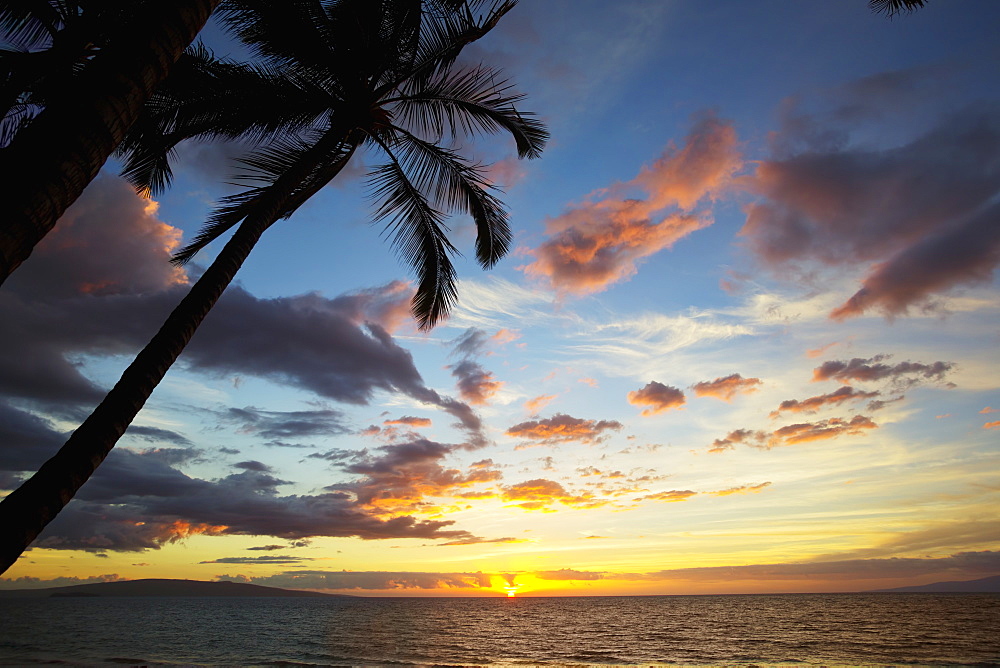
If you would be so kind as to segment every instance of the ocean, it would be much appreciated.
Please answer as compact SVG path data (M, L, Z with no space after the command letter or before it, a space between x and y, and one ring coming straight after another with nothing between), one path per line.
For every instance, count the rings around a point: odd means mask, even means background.
M61 598L0 600L0 665L54 663L74 665L407 666L415 665L568 666L640 665L644 666L885 665L1000 665L1000 594L882 594L601 597L561 598L323 598Z

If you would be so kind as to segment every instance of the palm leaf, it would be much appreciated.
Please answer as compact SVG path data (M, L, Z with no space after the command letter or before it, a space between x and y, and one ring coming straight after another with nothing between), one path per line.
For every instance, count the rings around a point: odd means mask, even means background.
M398 143L392 147L406 171L412 175L416 186L424 192L430 192L434 201L449 210L470 214L477 227L476 256L482 268L490 269L508 252L512 238L508 222L508 214L502 202L488 191L496 189L488 183L479 166L469 163L457 152L423 140L407 132L397 129Z
M380 203L375 213L375 221L386 221L385 231L401 258L417 271L419 278L417 290L411 304L411 310L421 329L430 329L449 312L457 300L457 275L449 255L458 252L446 236L447 228L443 222L443 214L429 205L426 197L408 178L403 168L387 146L377 141L390 158L390 162L375 168L371 173L370 195Z
M514 138L520 158L538 158L549 136L544 124L530 114L519 112L514 105L523 99L523 95L512 92L512 87L506 81L498 79L498 73L490 68L481 67L458 73L442 71L425 85L418 87L408 85L401 96L390 99L400 121L426 136L441 137L446 133L489 134L506 131Z

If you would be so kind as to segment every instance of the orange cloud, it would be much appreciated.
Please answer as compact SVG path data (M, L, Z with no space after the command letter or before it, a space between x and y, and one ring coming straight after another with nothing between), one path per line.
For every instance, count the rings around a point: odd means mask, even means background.
M782 402L777 409L769 415L773 418L778 417L782 411L813 413L826 406L836 406L848 401L855 401L874 397L879 395L878 391L869 392L857 391L853 387L846 385L833 392L816 396L803 400L787 400Z
M983 424L983 429L993 429L999 427L1000 427L1000 421L991 421L993 422L988 422Z
M696 396L703 397L712 397L729 402L738 394L749 394L756 391L758 385L763 384L759 378L743 378L740 374L736 373L725 377L717 378L712 381L697 382L693 387Z
M408 416L405 416L397 419L385 420L382 424L389 425L403 425L413 427L430 427L432 424L432 420L428 418Z
M651 416L673 408L679 409L686 401L684 394L679 388L667 386L655 381L651 381L641 389L629 392L627 396L629 403L638 406L650 406L641 412L643 416Z
M698 494L691 490L670 490L647 495L635 498L635 502L644 501L679 502L684 501Z
M863 433L863 431L877 428L877 424L866 416L858 415L848 421L840 418L833 418L811 423L800 423L785 426L774 431L772 437L769 441L768 447L800 443L835 438L842 435L855 435Z
M547 222L548 240L529 252L536 260L522 268L527 275L547 281L558 293L579 295L599 292L634 275L641 260L671 246L677 241L712 222L708 215L689 213L698 202L723 188L742 165L732 124L706 114L697 121L681 151L670 145L659 160L646 167L632 180L592 194L598 199L577 206ZM637 199L634 194L637 189L648 193L647 199ZM676 207L675 211L660 215L668 207Z
M558 396L556 395L540 395L525 402L524 406L526 411L532 414L536 413L546 406Z
M1000 412L1000 409L996 409L988 406L978 412L981 414L989 414L997 412Z
M766 482L754 485L747 485L711 492L707 493L714 496L725 496L737 494L759 493L761 491L772 484L771 482Z
M564 505L586 507L596 507L607 504L607 501L596 499L592 493L585 493L578 495L570 494L560 483L542 478L502 487L502 497L505 501L512 502L515 506L529 510L551 510L552 504L559 503Z
M224 534L229 527L224 525L214 525L202 523L192 523L178 519L177 521L157 527L155 538L156 541L162 543L174 543L180 540L188 538L195 535L201 535L216 536Z
M620 430L624 427L620 422L603 420L599 421L577 418L564 414L557 414L550 418L523 422L509 428L505 433L510 436L537 441L541 444L547 444L576 441L584 443L595 443L607 437L607 432Z
M770 435L766 432L743 429L738 429L730 432L724 439L716 439L709 448L708 453L720 453L734 449L737 444L746 444L755 447L764 447Z
M840 342L833 342L815 349L811 349L806 351L806 358L816 358L820 356L832 347L836 346Z

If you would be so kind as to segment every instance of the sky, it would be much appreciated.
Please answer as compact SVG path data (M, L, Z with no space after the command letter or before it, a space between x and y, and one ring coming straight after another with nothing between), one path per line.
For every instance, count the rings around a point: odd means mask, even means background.
M464 153L487 163L510 211L513 251L488 273L474 263L474 226L461 216L450 221L459 257L460 300L449 320L424 334L407 314L413 280L373 219L365 154L291 218L270 229L185 352L93 478L0 582L3 589L143 578L224 580L370 596L631 595L865 590L1000 575L1000 289L1000 49L994 40L1000 5L990 0L931 1L922 11L889 19L869 12L866 1L523 0L487 37L466 49L461 63L500 66L553 136L540 160L521 161L504 137L466 140ZM0 488L11 490L49 457L97 403L219 249L216 243L184 269L166 262L225 194L235 147L205 144L181 148L173 188L152 200L141 199L108 166L0 292ZM239 53L211 26L204 37L222 55Z

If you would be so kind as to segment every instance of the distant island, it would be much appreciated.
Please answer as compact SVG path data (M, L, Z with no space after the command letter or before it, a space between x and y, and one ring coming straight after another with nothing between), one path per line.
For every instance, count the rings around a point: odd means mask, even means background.
M932 583L925 585L876 590L876 592L921 593L1000 593L1000 575L968 581L952 581Z
M0 590L0 598L90 597L303 597L344 598L348 595L329 594L307 591L285 589L225 581L216 582L176 579L140 579L135 580L108 582L44 588Z

